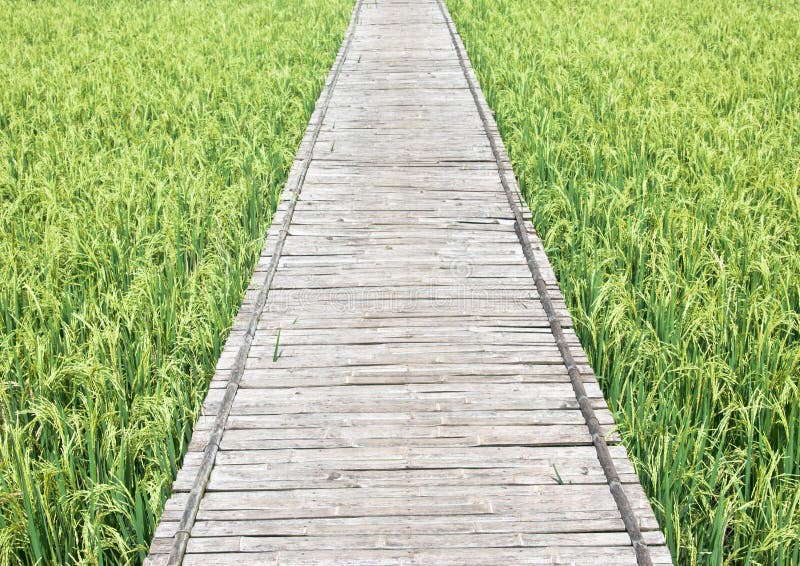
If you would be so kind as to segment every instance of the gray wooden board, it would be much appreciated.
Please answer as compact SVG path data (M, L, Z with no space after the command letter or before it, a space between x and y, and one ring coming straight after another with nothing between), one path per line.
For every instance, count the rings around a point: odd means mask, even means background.
M523 251L509 197L519 205L533 250L614 463L655 564L670 564L669 552L581 345L574 333L553 272L518 191L511 168L489 110L479 93L473 100L471 66L462 67L445 12L437 0L383 0L361 4L309 124L247 292L217 366L204 407L150 549L149 563L165 564L203 462L237 358L246 360L229 413L223 413L225 427L189 538L184 564L599 564L636 564L634 549L593 444ZM244 339L258 295L273 268L274 274L252 341Z

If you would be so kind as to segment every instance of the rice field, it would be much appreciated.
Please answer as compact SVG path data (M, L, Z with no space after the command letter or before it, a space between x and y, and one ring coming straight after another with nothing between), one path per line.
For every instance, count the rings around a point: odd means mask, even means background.
M0 564L137 563L143 558L302 133L347 24L353 0L235 0L44 2L0 0L0 344ZM633 0L607 1L447 0L499 126L590 357L679 564L800 564L800 93L799 9L796 2Z
M43 2L0 0L0 319L0 564L131 564L143 558L243 291L299 141L350 18L352 0L192 0L173 2L103 0Z
M800 564L800 184L800 11L796 2L635 0L573 2L513 0L447 0L499 126L585 346L615 412L625 442L634 459L678 564Z

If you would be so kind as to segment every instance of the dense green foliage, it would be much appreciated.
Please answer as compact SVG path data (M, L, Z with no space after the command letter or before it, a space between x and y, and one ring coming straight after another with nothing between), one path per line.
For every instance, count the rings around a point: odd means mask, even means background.
M57 2L0 1L0 349L0 564L131 563L143 557L226 335L241 298L280 189L349 19L352 0L134 2L65 0Z
M592 0L584 3L518 0L448 0L453 15L498 123L586 348L605 390L679 564L749 563L770 565L800 562L800 116L800 10L796 2Z

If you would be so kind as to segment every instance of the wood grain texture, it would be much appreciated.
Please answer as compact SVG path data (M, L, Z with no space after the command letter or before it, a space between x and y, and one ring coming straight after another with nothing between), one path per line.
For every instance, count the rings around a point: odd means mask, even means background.
M259 262L219 363L187 454L150 549L149 564L166 564L210 449L214 460L196 507L183 558L183 564L637 564L637 554L570 379L577 374L594 417L653 564L670 564L670 556L647 498L614 428L613 418L574 332L554 275L515 183L511 208L508 187L514 176L484 98L476 94L468 61L459 60L459 40L438 0L383 0L360 4L301 146ZM243 360L231 403L224 402L232 374ZM532 258L543 281L538 289L529 269ZM562 348L568 348L575 365L568 372ZM214 441L214 427L222 419L222 437ZM559 341L552 331L555 320L562 335Z

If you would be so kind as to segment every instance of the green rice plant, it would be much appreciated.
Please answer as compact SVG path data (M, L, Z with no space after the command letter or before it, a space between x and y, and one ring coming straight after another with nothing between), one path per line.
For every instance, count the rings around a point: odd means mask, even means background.
M279 350L281 328L279 327L277 331L277 334L274 349L272 360L274 362L272 363L277 362L280 353Z
M192 0L173 2L103 0L43 2L0 0L0 311L0 564L124 564L141 562L187 444L209 380L249 277L290 165L350 17L353 0Z
M576 323L577 330L599 377L678 564L800 564L800 85L800 8L796 2L636 0L565 2L550 0L447 0L496 119Z

